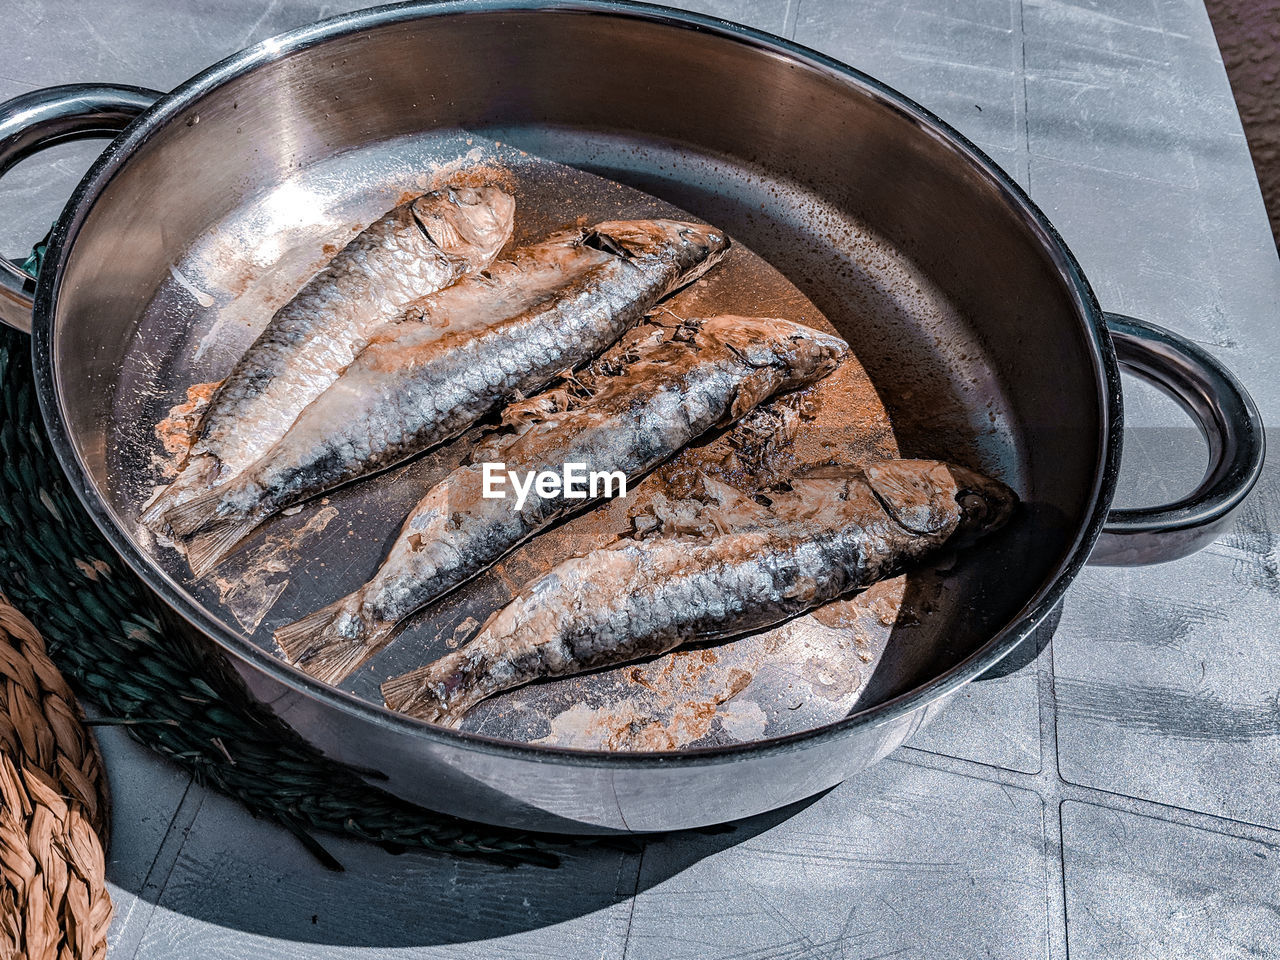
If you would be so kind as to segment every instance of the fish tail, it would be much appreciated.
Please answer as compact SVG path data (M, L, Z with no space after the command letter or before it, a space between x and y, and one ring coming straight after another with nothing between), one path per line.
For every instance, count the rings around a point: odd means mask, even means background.
M334 684L346 678L386 645L395 627L391 622L371 622L360 618L358 636L350 636L344 614L352 614L352 597L348 596L277 629L274 635L275 641L290 663L322 682Z
M173 505L164 513L164 519L176 535L186 537L213 525L219 524L220 519L218 510L222 500L227 491L225 487L215 487Z
M388 708L415 718L455 727L467 710L468 704L459 709L435 694L434 690L449 682L451 657L446 657L435 662L389 679L382 684L381 691Z
M139 513L139 520L144 526L154 529L166 519L166 515L178 505L208 487L216 475L219 467L217 458L209 454L204 454L190 460L170 484L158 491Z
M238 517L224 520L208 526L189 540L185 545L186 558L194 576L202 577L219 565L258 524L257 518L252 517L246 518Z

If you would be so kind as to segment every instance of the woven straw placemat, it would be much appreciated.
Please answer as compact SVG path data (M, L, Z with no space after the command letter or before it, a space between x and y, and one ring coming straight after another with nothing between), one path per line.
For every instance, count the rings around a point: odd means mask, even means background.
M112 906L105 884L104 848L109 824L108 792L101 759L82 713L65 680L49 658L39 632L0 595L0 957L35 960L98 960L105 957Z

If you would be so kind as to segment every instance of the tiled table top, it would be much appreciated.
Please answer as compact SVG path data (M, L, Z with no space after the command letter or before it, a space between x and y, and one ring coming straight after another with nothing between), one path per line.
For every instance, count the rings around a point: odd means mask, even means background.
M572 856L561 870L504 869L326 839L348 871L327 873L292 839L111 732L103 736L116 799L109 875L117 905L112 958L478 957L923 957L1224 958L1280 955L1280 573L1277 469L1272 469L1236 529L1201 555L1151 569L1087 569L1071 591L1052 651L1016 675L972 686L906 748L867 774L787 816L771 815L719 835L652 842L639 853L599 851ZM775 31L848 61L915 97L967 133L1029 189L1075 249L1106 308L1145 317L1194 337L1239 373L1271 421L1280 423L1280 266L1211 27L1200 0L703 0L680 4ZM143 1L9 0L0 37L0 98L48 83L103 80L166 88L251 41L353 6L301 0L184 0L159 8ZM1193 431L1168 400L1128 383L1124 500L1154 502L1193 485L1204 460ZM0 249L18 251L49 221L94 147L61 147L52 164L27 164L0 184Z

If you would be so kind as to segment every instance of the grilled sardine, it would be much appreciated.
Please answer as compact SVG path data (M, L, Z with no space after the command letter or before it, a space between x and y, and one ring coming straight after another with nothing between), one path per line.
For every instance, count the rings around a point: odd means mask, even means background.
M557 471L574 462L591 471L621 471L632 482L709 429L733 422L776 393L809 384L831 372L848 349L842 340L786 320L721 316L676 327L640 327L634 343L619 343L570 385L510 407L505 420L514 421L514 430L496 434L477 449L470 465L457 469L430 490L411 513L380 569L366 585L335 603L275 632L285 656L312 675L329 683L340 681L385 646L399 621L480 572L549 523L596 502L585 489L581 499L540 495L534 487L518 510L510 498L484 498L483 465L486 461L524 472Z
M143 511L141 521L154 528L174 506L226 481L253 463L283 436L303 409L333 383L381 326L397 317L407 304L450 285L465 274L487 267L512 235L514 199L495 186L443 188L395 208L358 235L278 311L220 386L202 417L181 472Z
M341 376L302 412L284 437L235 479L169 511L165 518L179 537L199 533L186 548L189 565L198 577L209 570L262 520L281 509L359 477L389 467L458 434L512 398L539 390L557 375L591 359L641 319L658 300L701 275L727 251L728 239L712 227L666 220L608 221L590 230L562 233L430 297L369 345Z
M455 726L470 709L489 696L542 678L559 677L661 654L692 640L723 638L767 627L893 575L951 542L962 542L1000 527L1012 513L1017 498L1007 486L966 469L935 461L896 460L873 463L853 476L795 480L789 491L770 495L767 507L744 498L731 505L721 492L716 506L676 521L674 533L645 540L627 539L560 564L487 621L472 642L433 663L387 681L381 688L388 706L422 719ZM707 489L718 493L726 488L709 480ZM664 520L683 517L676 508Z

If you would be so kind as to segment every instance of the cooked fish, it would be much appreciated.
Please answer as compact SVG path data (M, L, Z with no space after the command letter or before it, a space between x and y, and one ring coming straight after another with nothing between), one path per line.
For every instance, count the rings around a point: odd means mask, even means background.
M562 563L491 617L471 642L431 664L387 681L382 688L387 706L422 719L454 726L484 698L538 679L568 675L665 653L691 640L729 637L775 624L899 572L950 543L961 543L1001 526L1011 514L1017 498L1005 485L963 468L936 461L898 460L874 463L853 476L794 480L790 491L769 495L767 507L709 480L705 485L713 505L666 504L656 519L665 534L647 539L627 539Z
M204 412L185 462L176 479L159 493L142 513L142 522L155 527L173 506L227 480L255 461L281 437L305 407L335 381L381 325L394 319L407 305L489 265L512 235L514 199L495 186L443 188L395 208L354 238L277 313L224 380Z
M389 467L457 434L514 397L540 389L554 377L591 359L636 323L661 298L704 273L728 248L728 238L709 226L665 220L609 221L590 230L562 233L474 278L466 278L423 302L373 341L333 384L301 413L284 437L238 477L166 513L166 520L179 536L201 533L187 545L187 559L196 576L208 571L254 527L272 513L361 476Z
M513 498L484 498L484 462L529 474L580 464L585 471L620 471L632 482L707 430L733 422L776 393L812 383L833 370L848 348L842 340L787 320L723 316L687 322L677 328L639 327L635 343L620 343L570 385L507 408L514 429L496 434L476 450L471 464L455 470L427 493L410 515L380 569L366 585L333 604L277 631L276 640L288 658L311 675L330 683L339 681L384 647L398 622L484 569L545 526L600 499L585 488L581 499L561 495L542 496L532 487L522 505Z

